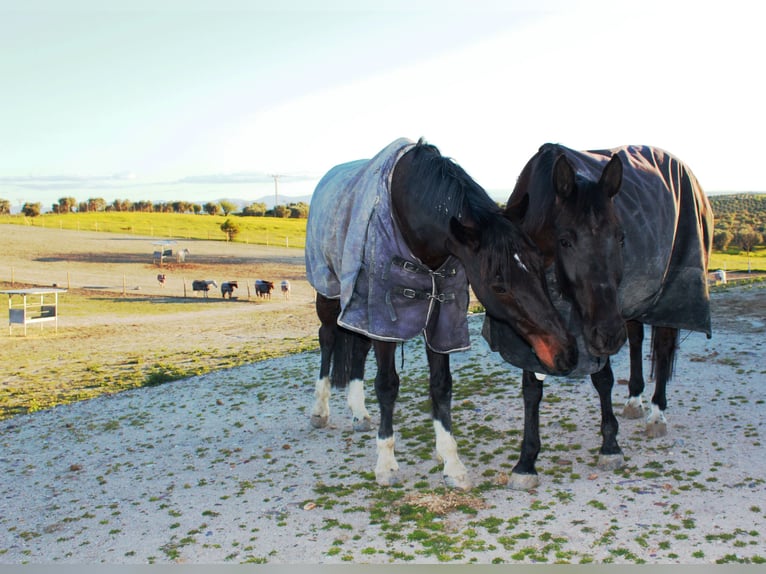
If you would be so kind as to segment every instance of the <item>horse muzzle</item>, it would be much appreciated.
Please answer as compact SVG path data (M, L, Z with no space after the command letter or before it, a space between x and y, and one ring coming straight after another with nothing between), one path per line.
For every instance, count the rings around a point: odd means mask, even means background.
M617 353L627 340L627 331L624 322L620 321L619 325L607 326L597 325L584 332L585 341L589 353L597 357L608 357Z
M571 335L567 333L564 342L558 337L551 335L529 336L530 342L535 354L550 375L565 375L571 372L577 364L578 358L578 353L575 339Z

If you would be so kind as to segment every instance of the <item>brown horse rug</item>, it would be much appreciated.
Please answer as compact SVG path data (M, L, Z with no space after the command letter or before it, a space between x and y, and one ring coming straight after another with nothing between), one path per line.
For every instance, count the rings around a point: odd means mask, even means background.
M371 159L356 161L335 166L322 178L313 194L308 218L305 257L308 282L324 297L340 300L341 312L337 322L340 326L378 340L396 342L409 340L422 332L430 349L443 353L470 348L467 322L468 284L463 265L452 256L438 270L431 270L412 254L396 224L391 209L390 191L392 175L397 162L415 143L400 137Z

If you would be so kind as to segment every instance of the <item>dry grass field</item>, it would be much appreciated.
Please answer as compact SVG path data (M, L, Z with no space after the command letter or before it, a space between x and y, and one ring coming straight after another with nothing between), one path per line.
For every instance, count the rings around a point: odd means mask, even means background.
M242 364L315 346L318 323L313 306L314 292L305 279L303 250L210 241L179 240L177 247L190 249L186 262L166 264L161 268L152 261L156 238L136 236L0 225L4 245L0 253L0 290L54 286L68 289L59 299L59 317L57 333L52 324L29 326L26 338L20 325L2 331L0 338L4 367L0 382L0 418L123 389ZM232 301L222 299L220 289L211 290L207 300L190 289L193 279L236 280L239 285ZM254 286L255 279L273 280L277 286L270 300L256 297ZM291 282L291 299L285 300L279 291L279 282L285 278ZM167 275L164 287L156 280L159 271ZM3 325L8 317L3 310Z

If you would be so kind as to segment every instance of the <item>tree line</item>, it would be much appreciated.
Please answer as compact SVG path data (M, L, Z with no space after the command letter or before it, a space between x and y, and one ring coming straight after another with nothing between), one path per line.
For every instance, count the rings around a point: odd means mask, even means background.
M713 241L714 249L721 251L737 248L746 252L751 252L754 247L766 244L766 194L731 194L731 195L709 196L715 219L715 224Z
M50 211L57 214L97 212L126 212L185 213L217 215L264 216L283 218L307 218L309 205L303 202L293 203L282 205L277 205L269 210L264 202L254 202L237 212L238 207L236 203L226 200L215 202L198 203L183 201L162 202L142 201L133 202L126 199L116 199L109 204L102 198L90 198L86 201L78 202L74 197L62 197L57 202L52 204ZM21 209L21 213L28 217L36 217L42 214L44 208L40 202L25 202ZM9 215L11 211L11 204L9 200L0 198L0 215Z
M163 202L140 201L134 202L124 199L117 199L110 203L101 198L92 198L80 203L74 197L62 197L50 207L53 213L96 212L130 212L192 213L196 214L250 216L269 216L283 218L308 218L309 205L303 202L275 206L269 210L264 202L255 202L237 211L238 206L233 202L226 200L201 204L183 201ZM754 247L766 244L766 194L749 194L710 195L709 199L715 216L714 248L720 252L735 248L748 252L752 251ZM23 205L22 212L26 217L36 217L42 213L42 204L29 202ZM11 201L0 198L0 215L10 215Z

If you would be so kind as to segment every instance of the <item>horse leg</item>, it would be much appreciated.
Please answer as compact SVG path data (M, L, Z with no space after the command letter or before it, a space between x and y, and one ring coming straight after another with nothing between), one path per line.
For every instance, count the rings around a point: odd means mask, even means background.
M679 330L675 328L661 327L653 327L652 334L652 359L655 382L655 391L652 398L650 412L647 418L646 432L649 438L657 438L667 435L667 423L664 413L667 407L666 394L666 386L672 374L678 342Z
M316 428L323 428L328 424L330 412L329 402L331 391L330 373L331 359L334 352L336 337L338 333L337 318L339 311L339 302L317 295L316 305L317 313L321 323L319 330L320 356L320 372L315 387L315 400L311 415L311 425Z
M539 407L542 399L544 375L538 375L531 371L524 370L522 377L522 390L524 409L524 430L519 461L513 468L508 485L510 489L521 490L529 490L539 485L539 477L534 466L540 450L539 421Z
M645 411L643 403L642 396L644 389L642 345L644 337L644 325L636 320L627 321L627 330L629 342L630 372L629 387L629 398L624 406L622 415L626 418L631 419L637 419L645 417Z
M380 420L377 441L377 448L378 456L375 471L377 483L383 486L390 486L398 483L398 464L395 457L395 439L393 429L393 412L399 389L399 377L395 369L395 357L396 343L374 341L373 345L377 362L377 372L375 380L375 389L380 408Z
M452 378L450 370L449 355L435 352L427 348L427 355L430 371L429 387L432 406L432 416L436 440L436 449L438 457L444 462L443 477L448 487L469 490L472 485L465 467L458 456L457 445L452 432L451 406L452 394Z
M353 347L352 354L352 360L350 372L350 380L347 398L347 402L352 414L352 423L354 431L365 432L372 429L371 418L365 406L364 379L364 374L366 359L371 346L371 342L369 338L354 334L352 343Z
M591 375L591 380L599 395L601 410L601 423L602 445L599 452L598 467L607 470L613 470L621 467L625 461L617 440L617 435L619 427L618 422L614 414L611 395L614 383L614 375L608 358L605 366L599 371Z

